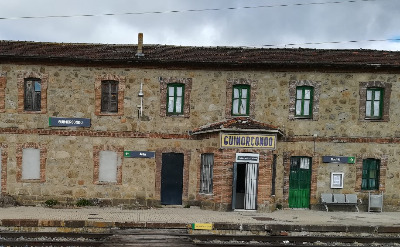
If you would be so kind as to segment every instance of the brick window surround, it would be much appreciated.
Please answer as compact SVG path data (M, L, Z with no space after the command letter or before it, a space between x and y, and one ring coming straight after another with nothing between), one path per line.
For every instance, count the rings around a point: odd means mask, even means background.
M310 204L314 204L318 202L318 200L316 196L317 187L317 183L318 169L320 157L318 155L314 155L313 152L296 151L292 151L290 152L284 152L283 156L284 174L283 200L284 199L287 203L288 202L289 196L289 185L290 167L290 163L291 157L296 156L310 157L312 159L311 168L311 176L310 199Z
M126 81L126 77L109 74L105 74L96 77L95 82L95 115L100 116L122 116L124 113L124 94ZM118 83L118 111L114 113L115 112L101 112L101 87L102 81L117 81Z
M188 200L188 196L189 176L189 166L191 158L191 154L190 150L183 149L179 148L164 148L156 150L155 160L156 162L155 191L155 195L156 199L161 200L161 181L162 159L162 154L165 153L183 153L184 157L183 172L183 184L182 199L184 200Z
M371 81L367 82L360 82L359 85L360 102L359 107L359 120L362 121L375 121L388 122L390 119L389 114L391 91L392 84L378 81ZM382 118L380 119L366 119L366 97L367 89L369 88L382 88L384 91L383 99L383 103Z
M124 153L124 148L119 146L118 147L114 146L106 145L102 145L104 146L94 146L93 149L94 168L93 171L93 184L101 185L104 184L114 184L121 185L122 183L122 166L124 158L123 151ZM121 165L117 165L117 182L100 182L99 179L100 156L100 154L101 150L102 151L111 151L116 152L118 157L121 161Z
M31 143L17 144L16 156L17 166L17 182L23 182L40 183L44 183L45 181L45 175L47 151L47 146L42 144L34 143L29 142ZM40 149L40 179L22 179L22 167L23 149L27 149L26 148Z
M355 191L358 192L368 192L368 190L361 190L362 182L362 181L363 159L371 158L380 160L379 179L379 187L378 191L381 192L381 191L385 192L386 174L388 161L388 157L389 156L380 154L381 155L376 155L365 153L364 154L360 154L356 156L356 184Z
M1 172L1 194L5 194L7 191L6 184L7 186L7 161L8 157L7 148L8 147L6 144L0 143L1 157L1 168L0 166Z
M253 80L246 79L240 78L242 79L228 79L226 83L226 100L227 100L225 112L226 118L232 118L237 116L233 115L232 114L232 102L233 86L236 85L249 85L250 87L250 95L249 110L248 108L249 113L249 117L254 118L255 116L255 105L256 99L257 85L257 81Z
M36 72L31 71L29 72L22 72L17 75L18 100L18 113L36 114L40 113L41 114L45 114L47 111L47 90L49 78L48 80L48 74L44 74ZM28 78L36 78L41 80L41 106L40 111L25 111L24 106L24 99L25 83L25 79L27 79Z
M3 112L5 112L5 89L7 80L5 76L0 76L0 113Z
M295 80L289 82L289 120L301 119L304 120L312 120L317 121L319 118L319 103L321 87L321 83L307 80ZM300 86L308 86L313 88L312 110L312 118L296 117L296 89Z
M187 118L190 116L190 96L192 88L192 78L164 78L160 77L159 79L160 85L160 116L163 117L169 116L173 117L174 116L179 116ZM178 84L183 84L184 86L184 97L183 114L179 115L168 115L167 112L167 94L168 84L173 84L171 83Z

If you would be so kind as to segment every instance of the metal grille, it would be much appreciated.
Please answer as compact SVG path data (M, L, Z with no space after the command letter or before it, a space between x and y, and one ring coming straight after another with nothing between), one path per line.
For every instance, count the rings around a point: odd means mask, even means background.
M248 163L246 167L246 180L245 201L245 209L254 210L256 209L256 202L257 186L257 182L258 164L256 164Z
M212 193L212 184L213 170L214 158L214 154L202 154L201 157L201 178L200 189L200 193Z

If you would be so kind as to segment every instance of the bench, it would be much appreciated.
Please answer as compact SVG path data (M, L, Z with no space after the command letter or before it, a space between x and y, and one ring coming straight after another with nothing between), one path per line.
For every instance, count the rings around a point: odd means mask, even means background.
M344 194L326 193L322 193L321 196L321 202L325 207L327 212L329 211L328 206L337 205L347 206L347 205L356 207L357 212L359 212L357 196L356 194Z

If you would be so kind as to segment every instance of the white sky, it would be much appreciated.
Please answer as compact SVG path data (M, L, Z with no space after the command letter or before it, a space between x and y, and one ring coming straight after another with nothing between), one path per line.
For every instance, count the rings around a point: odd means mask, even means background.
M266 45L279 45L272 47L297 47L327 49L359 49L400 50L400 41L364 42L370 40L400 39L400 0L230 0L149 0L143 1L131 0L0 0L0 19L0 34L0 40L8 40L62 42L125 44L136 44L138 32L144 33L144 44L184 45L193 46L234 46L271 47ZM66 15L75 17L55 18L20 18L24 17L40 17ZM151 12L164 12L160 14L153 13L124 15L128 12L134 13ZM339 44L326 43L307 45L303 43L320 43L338 41ZM273 7L243 8L269 5ZM95 17L81 17L87 14ZM109 17L103 14L116 14ZM205 11L187 11L189 10L203 10ZM205 9L220 9L206 11ZM285 4L289 6L279 6ZM170 11L180 11L175 13Z

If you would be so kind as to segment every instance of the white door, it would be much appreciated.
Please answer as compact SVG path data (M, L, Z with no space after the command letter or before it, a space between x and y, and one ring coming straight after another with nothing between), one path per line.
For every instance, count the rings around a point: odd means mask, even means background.
M246 178L245 199L245 209L248 210L254 210L256 209L257 193L257 186L258 168L258 164L254 163L248 163L246 167Z

